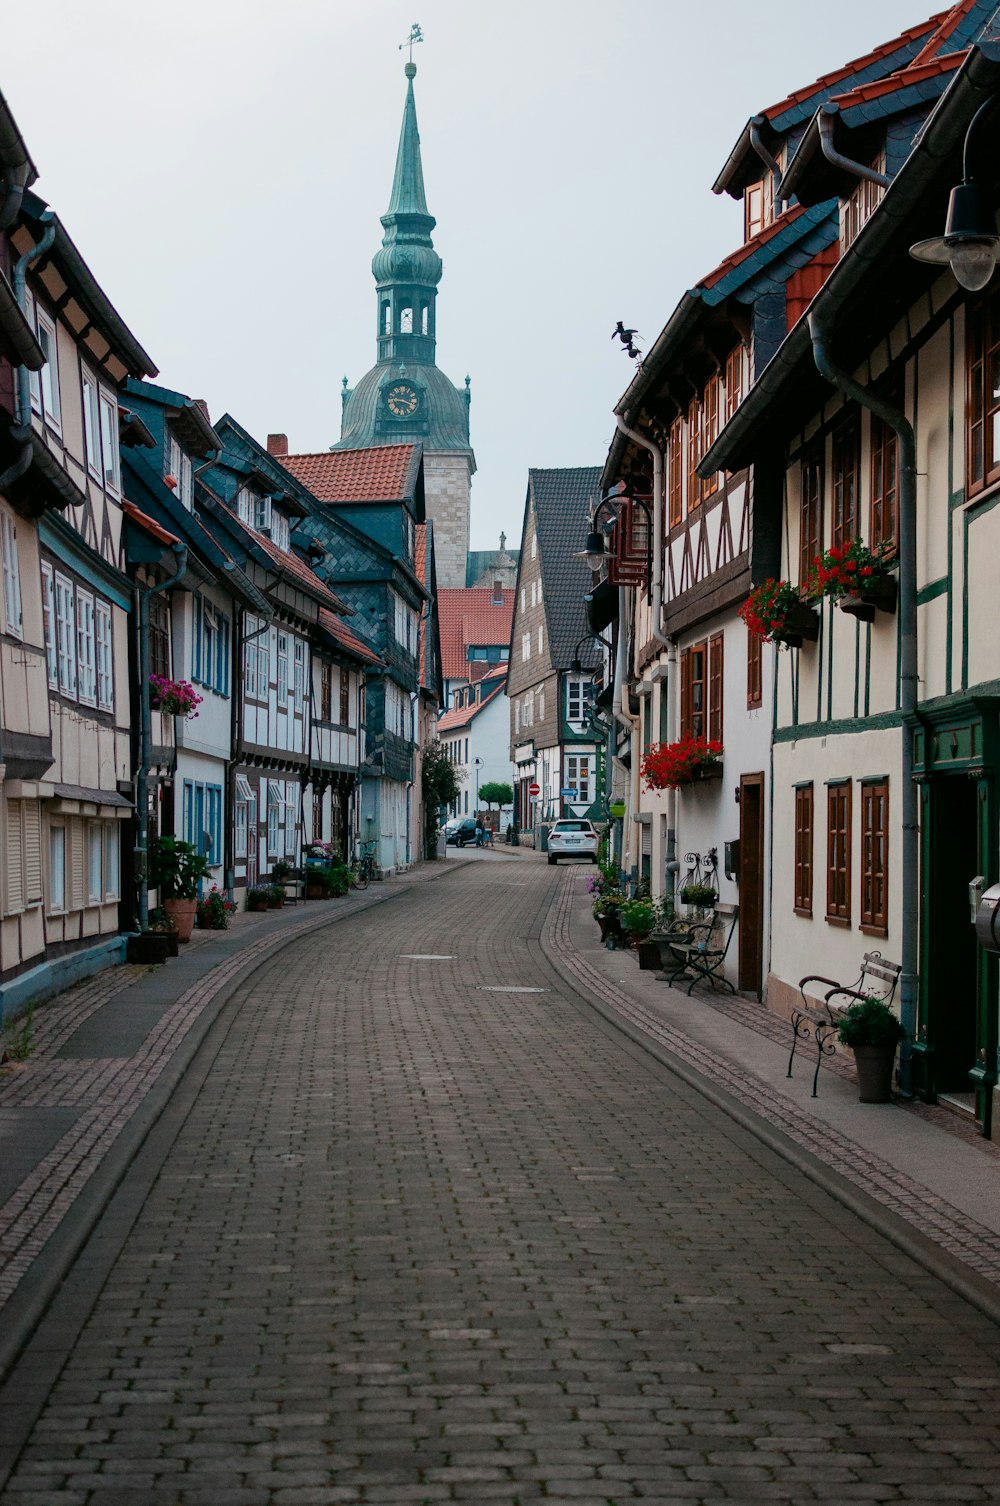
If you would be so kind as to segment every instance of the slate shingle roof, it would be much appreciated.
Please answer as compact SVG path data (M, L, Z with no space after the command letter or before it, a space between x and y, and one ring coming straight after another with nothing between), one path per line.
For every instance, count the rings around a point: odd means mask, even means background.
M584 597L592 585L592 573L586 562L572 557L582 547L592 509L600 499L600 466L529 470L528 499L534 508L551 658L554 667L561 670L570 666L578 640L588 633ZM597 667L600 654L589 637L580 646L580 661L587 667Z
M281 457L281 464L320 501L333 503L402 500L414 495L421 453L419 445L403 444L372 448L289 455Z
M319 622L321 627L325 631L343 647L365 663L376 665L384 662L379 655L348 629L341 618L326 608L321 607L319 613Z
M440 627L443 676L447 679L467 679L472 667L466 657L469 645L509 645L516 594L513 589L502 590L502 605L494 605L492 588L442 588L436 593Z

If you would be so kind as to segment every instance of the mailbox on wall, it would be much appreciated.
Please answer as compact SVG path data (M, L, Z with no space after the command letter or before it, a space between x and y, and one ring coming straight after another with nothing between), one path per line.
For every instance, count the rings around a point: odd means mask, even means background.
M740 857L740 840L736 839L731 841L727 841L724 846L724 870L726 878L732 881L739 882Z
M980 901L975 919L976 935L981 946L990 953L1000 955L1000 884L995 884L985 890Z

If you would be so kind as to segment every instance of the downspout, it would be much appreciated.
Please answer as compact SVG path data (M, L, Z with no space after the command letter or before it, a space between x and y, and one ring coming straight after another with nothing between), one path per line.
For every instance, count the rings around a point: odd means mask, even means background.
M630 765L630 797L625 819L628 826L628 858L627 871L634 874L638 865L634 862L635 834L638 825L632 818L637 814L639 786L639 751L637 733L637 720L624 707L624 692L627 678L626 669L626 656L627 632L626 622L627 592L625 587L619 585L618 606L618 630L612 711L614 720L629 730L631 748Z
M655 640L668 649L668 677L666 691L668 698L668 714L672 713L674 678L672 670L676 665L676 646L662 630L664 540L663 536L664 474L663 455L659 447L628 426L622 418L616 415L616 423L620 432L651 455L653 464L652 500L653 504L651 610L652 630ZM666 854L667 871L674 871L670 866L676 859L676 813L677 791L671 790L667 796L668 812ZM633 756L633 791L632 814L637 817L639 801L639 761Z
M903 1096L913 1097L911 1046L917 1028L919 916L919 842L918 837L919 793L913 778L913 735L917 714L918 659L916 574L917 570L916 461L914 429L903 413L860 384L834 364L829 353L830 332L822 316L810 311L808 320L815 364L820 374L836 388L884 421L896 433L899 443L899 566L900 668L900 703L904 733L902 743L902 871L903 875L900 990L901 1022L906 1033L901 1045L898 1084Z
M782 201L780 197L780 189L782 174L779 164L764 142L761 133L761 126L766 122L766 116L758 114L749 121L749 135L750 143L754 151L771 173L773 186L773 199L775 216L781 212Z
M883 188L888 188L892 182L891 178L866 165L849 158L840 153L834 145L834 119L840 110L824 106L819 111L818 122L821 146L823 155L831 164L848 172L854 176L874 183Z
M178 584L187 572L187 546L176 540L171 546L176 556L175 574L151 587L136 587L139 604L139 670L140 704L139 752L136 780L136 811L137 825L135 849L136 867L139 878L139 928L144 932L148 925L148 778L151 743L151 704L149 680L149 601L151 597Z
M17 379L15 405L15 422L10 431L11 437L22 446L19 455L0 475L0 492L25 474L32 462L31 430L30 383L28 368L22 364L17 367ZM53 212L46 209L41 218L46 227L39 242L23 253L15 264L12 275L12 286L18 306L24 314L27 308L26 279L28 267L49 250L55 238L56 226Z

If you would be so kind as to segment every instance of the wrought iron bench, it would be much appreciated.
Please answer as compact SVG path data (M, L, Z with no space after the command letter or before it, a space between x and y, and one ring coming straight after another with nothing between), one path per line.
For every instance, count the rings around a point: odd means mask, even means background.
M795 1052L799 1039L813 1037L816 1044L816 1062L811 1096L816 1097L819 1071L824 1057L835 1054L836 1046L833 1040L843 1015L851 1002L870 997L878 998L888 1005L892 1003L901 972L901 964L889 962L877 950L864 955L858 979L852 987L818 975L809 975L798 983L803 1005L794 1007L791 1016L793 1037L786 1076L791 1079ZM810 998L805 991L807 984L821 983L827 986L827 993L821 998ZM836 1004L832 1001L842 997L845 1002Z
M738 905L716 905L714 920L691 923L686 936L679 938L668 937L667 944L677 964L669 975L664 971L665 981L672 986L680 979L689 978L687 992L689 997L695 985L701 981L706 981L714 988L721 987L733 994L737 991L724 973L723 969L738 919Z

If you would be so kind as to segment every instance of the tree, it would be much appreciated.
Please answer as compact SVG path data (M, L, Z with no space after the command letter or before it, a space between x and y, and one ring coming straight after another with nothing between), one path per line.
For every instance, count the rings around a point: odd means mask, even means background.
M514 793L511 785L502 782L490 781L481 785L479 791L480 802L485 802L488 808L495 804L500 809L513 803Z
M425 816L425 855L431 859L437 857L437 833L440 807L449 805L457 799L460 789L460 776L442 743L436 740L424 749L421 768L421 786Z

